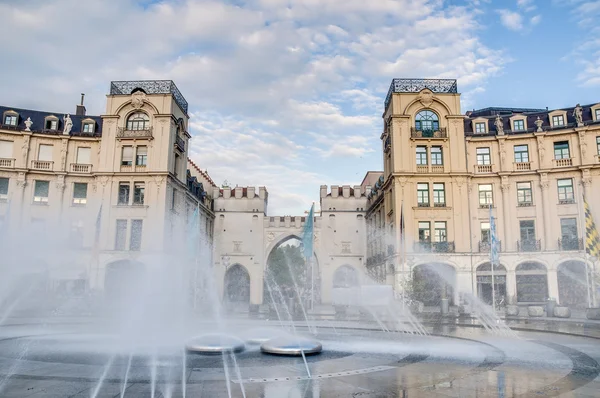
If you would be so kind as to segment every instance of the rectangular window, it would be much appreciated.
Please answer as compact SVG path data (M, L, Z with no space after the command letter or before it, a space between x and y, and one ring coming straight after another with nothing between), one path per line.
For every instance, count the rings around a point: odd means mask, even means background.
M122 156L121 165L124 166L131 166L133 163L133 147L131 146L123 146L122 149Z
M479 187L479 201L480 207L488 207L493 205L493 199L492 184L479 184L478 189Z
M119 185L118 200L118 204L123 205L128 205L129 203L130 191L130 184L128 183L120 183Z
M563 126L565 125L564 120L564 116L562 115L557 115L552 117L552 123L554 127L558 127Z
M430 203L429 202L429 184L425 183L418 183L417 186L417 197L418 207L429 207Z
M172 195L171 210L176 210L177 200L177 192L174 188L172 191Z
M57 130L58 128L58 120L47 120L46 123L46 129L51 130Z
M515 145L514 148L514 155L515 163L524 163L529 162L528 145Z
M481 237L481 242L484 243L490 243L490 223L488 222L482 222L480 223Z
M84 124L83 125L83 132L86 133L90 133L90 134L94 132L94 124L92 123L86 123Z
M561 179L557 180L558 192L559 204L563 204L574 203L574 198L573 179L569 178L567 179Z
M53 145L40 144L39 146L38 153L38 159L36 160L43 161L52 161L53 159Z
M433 191L434 207L444 207L446 206L445 197L445 184L443 183L434 183L433 186Z
M36 180L34 184L34 197L33 202L39 204L48 204L49 186L49 181Z
M12 159L13 157L13 141L10 141L0 140L0 159Z
M180 161L179 155L177 154L175 154L174 163L174 174L177 178L178 174Z
M88 184L86 183L74 183L73 190L73 205L85 205L87 202L87 192Z
M89 147L78 147L77 150L77 154L76 163L79 164L91 164L91 148Z
M419 222L418 225L419 229L418 234L419 232L419 242L430 242L430 222Z
M8 196L9 180L8 178L0 178L0 202L3 202L8 200Z
M416 149L416 164L419 165L427 165L427 147L423 146L417 146Z
M4 120L4 124L6 125L15 126L17 125L17 116L15 115L6 115Z
M530 248L526 246L533 244L532 243L536 241L535 230L535 225L534 220L520 220L520 233L521 243L523 246L523 248Z
M517 182L517 192L518 206L532 206L532 186L531 182Z
M133 204L138 205L142 205L144 204L145 184L143 183L134 183L134 191Z
M514 131L521 131L525 130L524 124L524 120L514 120L513 125L514 123Z
M136 154L136 166L146 166L147 164L147 147L145 146L138 146L136 149L137 153Z
M431 164L434 165L443 165L442 147L440 146L432 146L431 149Z
M490 165L491 163L490 148L477 148L476 150L477 164L480 165Z
M116 222L115 246L115 249L120 251L125 250L126 244L127 225L128 221L119 218Z
M595 121L600 121L600 109L596 109L595 112Z
M567 141L562 141L560 142L555 142L554 145L554 157L556 160L563 159L570 159L569 144Z
M138 251L141 249L142 235L143 220L132 220L131 230L130 243L130 251Z
M477 122L479 123L475 123L475 132L478 134L485 134L486 132L486 128L485 123L481 122Z
M434 242L447 242L447 233L446 222L437 222L437 220L434 224Z
M564 218L560 220L561 224L561 248L564 250L579 250L579 242L578 233L577 222L576 218Z
M597 154L600 155L600 137L599 135L596 139L597 145Z

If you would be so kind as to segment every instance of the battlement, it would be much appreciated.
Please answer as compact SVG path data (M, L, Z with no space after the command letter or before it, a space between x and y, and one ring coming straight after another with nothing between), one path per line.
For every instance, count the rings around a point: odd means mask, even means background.
M222 198L227 199L231 198L238 199L251 199L255 198L266 199L268 198L268 193L265 187L259 187L257 192L256 187L226 187L220 188L216 187L213 189L214 197L217 198Z
M356 185L352 187L349 185L344 185L340 186L336 185L332 185L330 188L326 185L320 185L320 198L325 198L327 197L344 199L342 198L354 198L358 199L367 195L370 190L370 186L361 187L360 185Z

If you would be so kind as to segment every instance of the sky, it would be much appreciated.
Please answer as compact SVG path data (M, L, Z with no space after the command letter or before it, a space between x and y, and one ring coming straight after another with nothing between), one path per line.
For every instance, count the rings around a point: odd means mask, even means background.
M87 114L102 115L111 80L172 79L190 104L190 132L193 136L189 156L220 185L226 181L232 186L266 186L269 193L268 215L300 215L319 199L319 185L359 185L367 170L382 170L381 142L383 102L392 78L456 78L463 111L491 106L556 108L600 102L600 28L596 22L600 17L600 0L168 0L0 0L0 36L3 40L0 68L0 105L64 113L73 112L82 92L86 94Z

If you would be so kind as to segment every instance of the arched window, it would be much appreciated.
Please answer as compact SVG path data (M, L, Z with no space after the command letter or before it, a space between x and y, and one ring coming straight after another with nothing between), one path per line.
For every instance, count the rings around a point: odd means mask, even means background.
M416 114L415 121L415 127L417 131L421 131L425 134L429 133L434 134L432 133L439 130L439 120L437 114L432 111L428 110L423 110Z
M149 130L150 125L150 121L148 115L142 112L136 112L129 116L127 123L127 130L132 130L136 131L143 130Z

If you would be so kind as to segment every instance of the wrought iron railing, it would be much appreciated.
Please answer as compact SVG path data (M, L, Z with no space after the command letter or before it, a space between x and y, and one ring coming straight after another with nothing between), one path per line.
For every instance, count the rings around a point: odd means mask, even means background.
M447 138L447 129L444 127L437 129L418 129L415 127L411 127L411 138Z
M175 146L182 152L186 151L185 150L185 142L181 137L177 136L175 138Z
M187 102L173 81L169 80L144 80L140 81L111 81L110 94L113 95L130 95L132 91L138 88L143 90L147 94L171 94L182 110L187 114L188 110L188 104Z
M517 251L522 252L537 252L541 250L541 240L529 239L531 240L521 240L517 241Z
M455 242L435 242L423 241L419 241L414 243L414 251L420 253L425 253L429 252L436 253L455 253Z
M584 250L584 246L583 239L571 238L567 238L565 239L558 239L558 249L561 251L571 251Z
M116 137L120 139L130 139L149 138L153 138L152 131L152 126L144 130L129 130L123 127L119 127L117 131Z
M575 203L575 199L573 198L566 198L564 199L559 199L559 204L573 204Z
M489 241L479 241L479 246L478 244L479 252L483 253L490 252L491 248L491 245ZM501 241L497 241L498 246L497 247L499 252L503 251L502 250L502 243Z
M384 104L385 109L387 109L393 93L417 93L426 88L435 93L457 93L457 81L454 79L408 79L394 78L391 83Z

